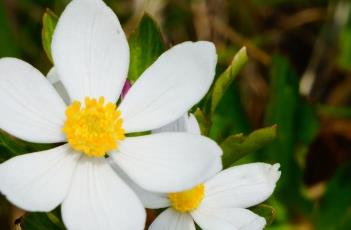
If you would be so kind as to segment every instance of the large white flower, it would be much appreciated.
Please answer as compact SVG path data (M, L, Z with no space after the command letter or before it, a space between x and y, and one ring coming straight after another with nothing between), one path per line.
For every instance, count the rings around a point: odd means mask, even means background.
M145 212L140 201L135 194L108 165L104 156L107 152L117 165L137 184L146 189L157 192L179 191L186 189L210 176L209 168L220 168L221 149L210 139L196 135L181 133L163 133L134 137L125 136L125 133L140 132L158 128L178 118L202 98L210 86L214 76L216 60L216 53L213 44L208 42L186 42L176 46L163 54L151 67L147 69L133 86L117 108L116 105L128 72L129 56L129 47L117 17L101 0L73 0L67 7L59 19L52 43L52 53L56 71L69 96L70 105L68 107L46 78L37 70L29 64L14 58L0 58L0 128L17 137L27 141L39 143L67 143L49 150L15 157L0 165L0 191L14 204L28 211L50 211L62 203L62 214L64 222L68 229L102 230L117 229L144 229Z
M195 230L195 225L194 220L202 229L211 230L262 230L266 223L265 219L257 215L246 208L250 207L263 202L271 195L280 176L279 164L271 165L263 163L252 163L233 167L220 172L220 169L209 170L213 173L213 177L202 183L196 185L191 189L180 192L170 193L156 193L147 191L129 180L125 175L123 179L127 181L136 193L138 194L146 208L156 209L169 207L157 217L148 230ZM198 123L193 115L184 115L175 122L154 131L155 132L169 131L180 132L187 132L200 134Z

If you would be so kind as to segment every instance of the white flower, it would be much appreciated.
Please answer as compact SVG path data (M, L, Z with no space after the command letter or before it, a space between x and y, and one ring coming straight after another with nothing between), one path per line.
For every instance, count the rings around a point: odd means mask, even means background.
M195 230L194 220L202 229L211 229L230 230L234 229L241 230L259 230L263 229L266 223L265 219L248 210L247 208L263 202L271 195L280 176L279 164L271 165L263 163L252 163L230 168L222 171L202 184L200 184L191 189L182 192L165 194L159 193L157 194L144 191L141 189L137 190L138 194L142 197L146 208L162 208L169 207L157 217L148 230Z
M141 188L124 176L123 179L127 181L136 193L138 194L146 208L156 209L169 207L157 217L148 230L195 230L195 225L194 220L202 229L211 230L259 230L263 229L266 223L265 219L257 215L246 208L256 205L264 201L271 195L280 176L279 164L271 165L263 163L252 163L239 166L235 166L220 172L221 169L213 170L213 177L204 182L199 184L188 190L180 192L170 193L156 193L147 191ZM199 133L198 123L192 114L189 117L186 115L176 121L160 129L162 130L181 132L188 132Z
M216 53L213 44L208 42L186 42L176 46L163 54L151 67L146 70L116 109L115 103L118 99L127 75L129 62L129 47L117 17L101 0L73 0L67 7L60 18L55 31L52 44L52 54L56 70L71 102L68 107L49 82L41 73L29 64L14 58L0 58L0 128L17 137L27 141L39 143L67 143L49 150L15 157L0 165L0 191L15 205L29 211L50 211L62 203L62 217L67 228L75 230L144 229L145 212L140 201L135 194L108 165L104 157L107 152L117 165L139 186L155 192L168 192L186 189L210 176L209 167L221 168L220 156L221 151L217 144L205 137L183 133L162 133L128 138L124 133L141 132L158 128L177 119L202 98L210 86L214 76L216 60Z

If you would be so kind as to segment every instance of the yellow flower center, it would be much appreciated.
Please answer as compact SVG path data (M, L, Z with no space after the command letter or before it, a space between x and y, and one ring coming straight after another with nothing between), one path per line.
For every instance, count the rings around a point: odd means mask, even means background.
M124 139L125 135L124 130L122 127L122 120L120 116L121 112L116 109L116 104L109 102L104 105L104 97L100 97L98 100L87 97L85 99L85 107L83 107L79 101L74 101L66 110L66 120L63 129L68 141L72 148L85 154L92 157L102 157L109 151L116 149L118 146L118 141Z
M185 191L174 193L169 193L168 195L168 199L170 200L172 207L176 210L180 212L189 212L196 209L199 206L203 199L205 194L205 187L203 184L199 184L193 188Z

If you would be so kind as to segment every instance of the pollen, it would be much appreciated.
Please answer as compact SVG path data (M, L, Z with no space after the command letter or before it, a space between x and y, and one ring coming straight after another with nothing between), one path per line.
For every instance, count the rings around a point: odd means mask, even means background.
M185 191L173 193L169 193L168 195L168 199L170 200L172 206L176 211L181 212L189 212L195 210L201 203L204 197L205 193L205 187L203 184L199 184L193 188Z
M117 109L115 104L110 102L105 104L104 97L101 97L97 100L86 97L84 106L78 101L74 101L66 110L66 120L64 124L63 131L66 135L68 142L73 149L83 153L91 157L104 157L107 152L118 148L118 141L124 139L125 135L124 129L122 127L121 113Z

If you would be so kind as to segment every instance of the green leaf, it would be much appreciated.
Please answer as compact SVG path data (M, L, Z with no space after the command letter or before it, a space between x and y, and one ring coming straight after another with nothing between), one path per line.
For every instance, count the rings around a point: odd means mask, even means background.
M17 155L26 152L26 148L24 143L18 140L13 137L2 131L0 131L0 146L4 147L5 148L13 155Z
M211 107L211 113L213 114L217 107L224 94L239 72L246 63L248 59L248 58L245 46L243 48L239 50L237 54L234 57L230 66L220 75L216 81L213 89Z
M21 226L23 230L48 230L46 229L55 230L63 230L67 229L64 226L64 225L60 219L60 215L58 210L52 212L46 213L30 213L25 216L22 221Z
M20 52L19 51L17 42L16 42L14 34L11 29L11 22L12 18L8 11L9 11L7 4L5 1L1 1L0 4L0 29L1 27L0 34L0 55L1 57L8 56L18 56Z
M299 106L298 127L298 134L297 136L299 141L306 145L307 145L311 144L316 137L320 129L320 123L315 110L313 106L307 102L301 100Z
M198 107L194 113L195 118L196 117L198 124L199 122L200 131L201 129L201 134L207 136L208 132L209 132L209 128L210 124L208 119L206 117L202 110L199 108Z
M44 50L46 53L50 61L53 63L53 61L51 53L51 46L53 34L58 20L58 18L55 14L54 12L49 9L47 9L43 16L42 21L43 25L42 32L42 43Z
M327 105L318 105L317 107L317 111L319 115L328 117L333 118L341 118L350 119L351 117L351 108L349 107L339 107Z
M210 117L211 125L209 136L213 139L220 143L225 140L225 138L233 134L242 133L249 133L253 131L247 114L243 105L240 93L237 84L232 84L226 92L222 98L214 114Z
M349 27L345 27L341 32L339 38L339 51L340 53L338 59L338 63L340 67L346 70L350 70L351 66L351 28Z
M223 151L223 155L222 157L223 163L223 167L226 168L232 165L236 161L250 153L252 153L256 151L270 143L275 139L276 135L276 130L277 128L275 124L274 126L269 127L257 130L246 136L242 134L238 134L230 136L223 141L220 145Z
M133 84L140 76L165 50L165 45L159 28L156 22L152 19L150 15L145 14L142 18L137 29L132 33L129 39L130 55L130 65L128 78Z
M350 181L351 175L351 163L350 163L339 169L335 175L329 183L328 182L327 189L325 195L322 199L320 206L319 211L316 217L316 229L321 230L344 230L351 229L351 185Z
M272 224L276 216L276 210L271 206L264 204L262 204L255 206L249 209L258 215L265 218L268 226L269 225Z
M297 162L295 154L295 150L297 146L300 135L298 131L299 125L301 102L298 89L298 77L294 70L291 66L288 59L279 55L273 55L272 64L270 75L270 91L269 102L267 107L265 121L267 125L274 124L278 124L277 137L275 143L268 146L261 154L257 154L257 160L266 161L277 162L281 164L282 174L277 185L275 194L277 199L292 210L298 210L307 214L311 213L312 205L302 194L303 186L303 173Z
M26 153L35 152L49 149L57 146L57 144L41 144L26 142L18 139L2 131L0 131L0 163L1 163L15 156L20 155Z

